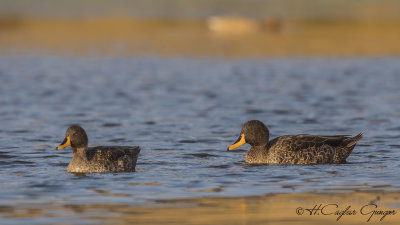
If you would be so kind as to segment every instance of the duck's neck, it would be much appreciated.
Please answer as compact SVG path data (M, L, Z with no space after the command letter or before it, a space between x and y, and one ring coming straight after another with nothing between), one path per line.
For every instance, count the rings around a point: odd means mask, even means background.
M73 148L73 159L82 160L87 161L86 150L87 152L87 147L75 147L77 148Z
M264 145L252 146L251 146L250 150L247 152L251 152L249 151L256 153L256 152L265 153L267 152L267 144Z
M88 170L86 169L88 168L89 162L86 155L87 147L81 147L79 148L73 148L73 157L68 166L67 169L68 172L73 172L80 173Z
M257 164L261 164L267 156L268 153L267 144L264 145L252 146L248 152L247 151L246 157L245 159L246 163Z

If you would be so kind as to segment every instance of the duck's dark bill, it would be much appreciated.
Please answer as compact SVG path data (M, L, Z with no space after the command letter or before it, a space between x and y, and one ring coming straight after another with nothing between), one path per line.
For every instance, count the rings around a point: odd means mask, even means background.
M66 137L60 145L56 147L56 151L57 150L63 149L71 145L70 141L70 137L68 137L70 136Z
M244 134L241 134L235 143L229 146L227 150L229 150L227 151L235 149L246 143Z

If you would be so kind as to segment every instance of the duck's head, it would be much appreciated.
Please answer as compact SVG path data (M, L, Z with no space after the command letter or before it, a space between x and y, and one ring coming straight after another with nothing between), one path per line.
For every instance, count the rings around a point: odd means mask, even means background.
M73 148L78 148L87 147L88 145L88 138L86 133L84 129L78 125L73 125L68 128L66 132L65 137L63 141L60 145L56 147L56 151L57 150L63 149L69 146Z
M256 120L252 120L247 122L242 126L242 129L238 139L236 142L228 147L228 151L231 150L235 149L246 143L250 144L252 146L262 146L267 144L269 139L269 131L267 127L260 121Z

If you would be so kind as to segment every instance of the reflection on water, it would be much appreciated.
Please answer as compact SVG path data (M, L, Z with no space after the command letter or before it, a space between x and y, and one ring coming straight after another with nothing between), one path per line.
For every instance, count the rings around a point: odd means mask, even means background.
M58 222L75 223L67 214L80 211L87 205L131 205L150 204L160 200L212 196L249 196L276 193L310 192L395 191L400 190L398 175L399 163L400 100L399 81L400 65L397 59L351 59L345 60L323 59L309 59L299 60L285 59L262 61L245 59L237 60L136 58L78 59L42 56L38 57L0 57L0 191L0 214L13 218L13 211L23 210L26 217L40 212L41 218L35 223L51 223L57 214ZM347 164L299 166L287 165L263 166L249 166L244 164L245 146L240 150L227 152L226 148L237 136L242 124L249 119L260 119L269 126L272 138L280 135L299 133L328 134L355 134L364 130L365 137L355 149ZM55 147L63 137L66 128L73 123L81 124L88 133L90 145L140 145L142 149L135 173L101 174L72 174L65 172L72 155L71 149L55 151ZM54 205L64 207L56 212L50 210ZM29 223L22 218L16 223ZM91 217L89 209L83 216Z

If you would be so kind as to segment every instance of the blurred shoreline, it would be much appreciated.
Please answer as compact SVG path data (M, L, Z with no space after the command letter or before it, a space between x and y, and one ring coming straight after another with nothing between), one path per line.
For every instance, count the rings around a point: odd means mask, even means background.
M322 194L310 193L277 194L263 196L226 198L218 197L210 197L174 200L159 200L153 203L147 204L133 205L121 203L95 204L83 204L85 203L63 205L59 202L39 203L21 203L16 206L2 206L1 211L6 223L8 219L16 218L23 219L39 219L44 217L54 218L65 223L78 219L87 221L92 221L97 224L158 224L162 223L187 224L314 224L324 224L328 225L340 223L353 224L379 224L383 223L387 225L398 224L400 220L399 192L355 192L351 193ZM388 214L382 220L383 214L373 214L374 209L377 212L395 212L395 214ZM335 214L341 212L346 215Z
M345 20L281 19L277 18L255 19L240 17L211 17L207 19L190 20L172 19L167 20L151 19L138 19L111 17L84 19L46 19L12 16L0 17L0 55L9 54L44 54L89 56L98 55L112 56L117 55L127 56L148 55L175 56L206 56L229 57L277 57L310 56L400 56L400 47L398 43L400 36L400 20L391 20L387 19L377 20Z

